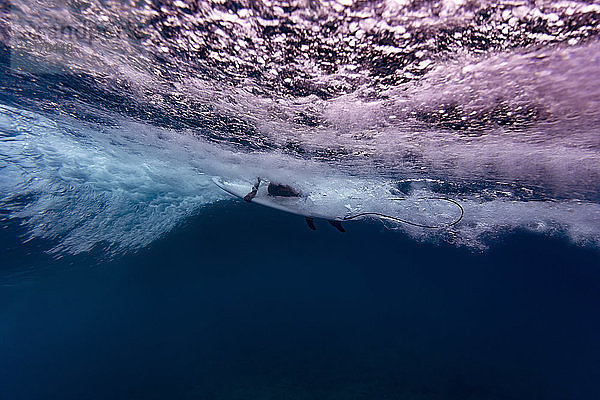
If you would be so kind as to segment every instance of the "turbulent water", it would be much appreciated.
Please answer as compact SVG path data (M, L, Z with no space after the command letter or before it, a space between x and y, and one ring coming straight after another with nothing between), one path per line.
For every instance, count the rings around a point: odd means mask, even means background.
M489 238L517 228L568 236L576 243L598 246L600 239L600 5L582 2L472 1L205 1L64 1L17 1L0 3L0 218L20 220L26 231L25 239L50 238L55 254L80 253L102 245L110 252L125 252L147 245L211 203L228 199L210 180L212 176L251 178L261 176L307 190L326 190L365 197L365 207L387 208L385 194L416 198L442 196L457 200L465 209L464 219L455 226L434 231L386 222L387 228L404 230L418 240L446 241L461 246L484 248ZM384 193L372 205L372 193Z

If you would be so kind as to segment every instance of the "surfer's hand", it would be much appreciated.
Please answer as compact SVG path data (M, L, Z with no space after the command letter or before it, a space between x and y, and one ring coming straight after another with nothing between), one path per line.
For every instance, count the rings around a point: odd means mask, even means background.
M252 189L252 191L247 194L243 199L247 202L251 202L254 197L255 197L257 192L257 188L256 187Z

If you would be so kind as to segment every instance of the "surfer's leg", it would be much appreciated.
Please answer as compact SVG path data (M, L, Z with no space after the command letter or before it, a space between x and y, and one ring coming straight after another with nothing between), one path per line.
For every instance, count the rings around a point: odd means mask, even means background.
M308 226L311 230L316 230L316 227L314 223L314 219L310 217L305 217L305 220Z
M244 200L247 202L251 202L254 198L256 195L261 181L260 176L257 181L254 185L251 191L245 196L244 195Z
M341 222L342 221L332 220L328 220L329 223L333 226L339 231L342 232L346 232L344 228L342 227Z

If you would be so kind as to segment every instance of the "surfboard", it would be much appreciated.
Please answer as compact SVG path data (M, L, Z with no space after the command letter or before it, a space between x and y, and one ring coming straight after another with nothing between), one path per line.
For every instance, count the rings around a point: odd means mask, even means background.
M342 221L345 214L342 209L342 214L326 213L319 213L314 211L315 205L310 195L305 195L298 197L277 197L269 195L267 189L269 182L268 180L262 180L256 195L251 202L286 212L307 217ZM212 180L218 187L234 197L242 199L252 190L254 183L239 179L227 179L220 177L213 177Z
M379 185L340 189L339 187L313 186L311 190L304 191L300 197L290 197L272 196L268 194L269 181L263 178L254 199L250 202L305 217L323 219L335 221L348 221L366 218L374 218L401 223L423 228L437 229L450 227L460 222L464 215L464 210L461 204L453 199L438 197L389 198L389 191ZM251 191L255 182L239 179L229 179L221 177L212 177L213 182L220 188L235 198L242 199Z

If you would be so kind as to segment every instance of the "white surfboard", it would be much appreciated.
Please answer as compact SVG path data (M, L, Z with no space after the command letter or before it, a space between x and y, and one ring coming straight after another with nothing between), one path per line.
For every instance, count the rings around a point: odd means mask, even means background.
M436 229L452 226L460 222L464 214L464 210L460 204L454 200L445 198L424 197L408 198L389 198L389 192L380 186L354 188L342 190L330 187L315 187L311 190L304 193L299 197L290 197L272 196L268 194L269 181L263 179L252 202L258 204L305 217L339 221L347 221L365 218L374 218L393 221L419 227ZM240 179L227 179L220 177L212 177L213 182L224 191L237 198L242 199L252 190L254 183Z
M257 193L252 202L268 207L303 216L313 218L319 218L333 220L343 220L345 212L341 210L342 214L315 212L315 206L314 202L311 198L311 196L305 195L298 197L277 197L269 195L267 189L269 181L265 180L261 180ZM242 199L252 190L254 183L243 180L229 180L219 177L213 177L212 180L220 188L234 197Z

